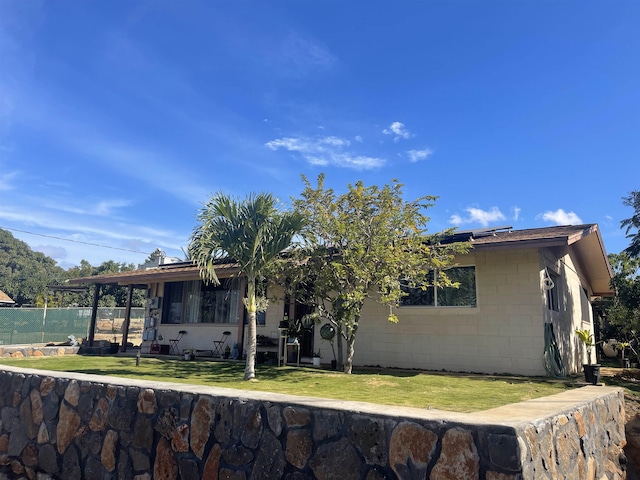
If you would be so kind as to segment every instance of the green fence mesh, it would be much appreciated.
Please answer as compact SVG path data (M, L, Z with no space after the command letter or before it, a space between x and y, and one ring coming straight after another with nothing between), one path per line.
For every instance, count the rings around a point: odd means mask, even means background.
M73 335L78 339L88 337L91 314L91 308L50 308L46 309L40 308L0 308L0 345L44 343L52 342L56 343L68 341L68 336ZM115 340L119 343L122 338L122 326L124 322L125 307L117 308L99 307L97 317L95 336L96 340ZM131 308L131 314L128 341L135 343L140 341L144 318L144 308Z

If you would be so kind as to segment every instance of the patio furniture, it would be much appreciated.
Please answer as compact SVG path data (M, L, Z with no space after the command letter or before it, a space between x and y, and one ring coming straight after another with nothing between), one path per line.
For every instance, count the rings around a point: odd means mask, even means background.
M231 335L231 331L224 331L220 340L213 340L214 348L212 356L216 356L221 358L223 355L224 350L224 346L228 337Z
M173 339L169 339L170 345L169 354L174 355L180 355L181 353L179 349L178 345L183 335L185 335L187 332L183 330L179 330L177 338Z

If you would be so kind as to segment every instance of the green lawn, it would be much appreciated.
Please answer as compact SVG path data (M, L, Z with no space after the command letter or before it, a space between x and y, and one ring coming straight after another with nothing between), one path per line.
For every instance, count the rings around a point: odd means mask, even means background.
M473 412L533 398L555 394L572 387L573 381L559 382L544 378L506 377L395 370L369 369L354 370L352 375L311 368L278 367L263 365L257 365L257 382L247 382L242 380L244 364L239 362L214 362L201 360L190 362L172 359L142 358L140 366L136 367L134 357L104 356L77 356L34 358L0 358L0 363L20 367L104 375L160 381L165 381L319 397L370 402L380 404L429 408L459 412Z

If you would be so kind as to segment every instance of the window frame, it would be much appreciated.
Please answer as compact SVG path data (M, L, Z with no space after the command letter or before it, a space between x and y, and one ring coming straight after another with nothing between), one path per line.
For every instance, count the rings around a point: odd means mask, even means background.
M164 325L182 325L186 324L197 325L237 325L241 314L239 305L240 283L237 279L221 279L222 283L217 286L206 285L202 280L189 280L168 282L164 282L163 303L162 315L160 323ZM217 306L215 301L207 307L207 311L214 311L213 316L203 314L204 302L206 298L205 294L209 294L213 292L225 292L226 305ZM227 313L223 316L229 321L220 321L215 312L219 308L226 309ZM193 296L196 284L198 285L198 298L189 299L189 295ZM179 303L178 294L174 294L173 290L178 288L181 290ZM178 309L177 305L181 305L179 315L174 310ZM213 321L202 321L208 318L213 318ZM177 317L179 321L173 321ZM171 296L175 297L170 301Z
M427 286L424 295L428 298L432 298L432 304L422 303L407 304L402 301L412 295L410 291L408 296L404 296L400 299L399 308L477 308L478 304L477 285L477 269L475 265L455 265L457 266L445 269L445 271L459 269L473 269L473 285L471 286L463 287L463 285L457 289L453 287L437 287L434 285ZM439 304L438 299L439 298L438 291L443 292L449 289L458 291L462 288L473 289L473 296L474 300L473 304L455 305L443 305ZM432 280L438 273L438 269L429 271L428 275ZM416 289L421 288L421 287L417 285ZM429 295L428 291L432 293Z

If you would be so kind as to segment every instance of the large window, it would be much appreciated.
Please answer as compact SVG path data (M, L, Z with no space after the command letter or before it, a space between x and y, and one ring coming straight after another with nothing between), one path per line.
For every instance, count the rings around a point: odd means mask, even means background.
M238 281L227 281L223 280L221 285L215 287L211 285L206 285L200 280L182 282L169 282L165 283L163 316L162 323L169 324L194 323L228 323L235 324L238 320L239 296Z
M401 298L401 306L422 306L445 307L453 306L460 307L475 307L477 303L476 296L476 286L475 267L471 266L467 267L456 267L446 270L447 277L453 282L459 284L459 288L451 287L433 287L434 276L434 272L430 272L424 285L411 288L407 286L402 288L408 295Z

